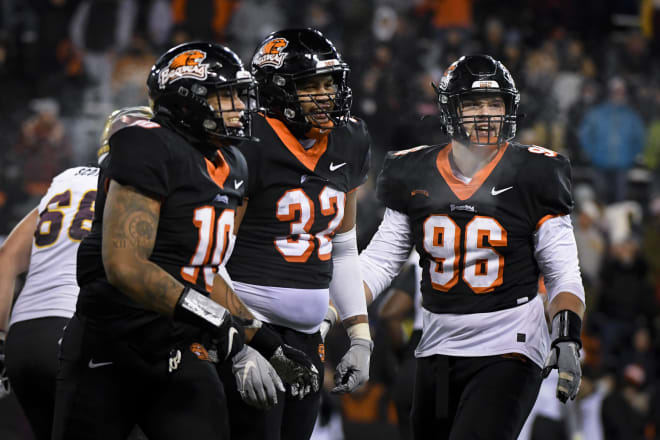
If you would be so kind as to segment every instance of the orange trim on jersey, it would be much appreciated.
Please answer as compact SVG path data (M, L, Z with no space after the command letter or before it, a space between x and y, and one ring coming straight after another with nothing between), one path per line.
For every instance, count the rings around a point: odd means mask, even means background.
M224 189L224 184L230 172L230 168L219 149L217 152L219 158L216 162L221 163L217 166L206 158L205 159L206 164L209 175L219 187Z
M541 226L543 223L552 218L560 217L564 215L562 214L558 214L552 215L548 214L540 219L537 224L535 230L538 231L538 230Z
M466 224L465 229L467 232L468 227L478 218L486 218L492 220L499 226L501 233L501 239L497 240L491 237L491 230L487 229L477 229L477 249L491 249L498 257L498 276L489 286L483 287L475 287L469 282L465 275L465 269L463 276L464 281L476 294L480 294L492 292L497 287L501 286L503 283L504 257L494 247L500 247L507 246L508 241L507 232L497 220L491 217L479 216L475 216L471 221ZM488 275L489 270L488 263L488 259L477 259L475 266L475 275L480 276ZM466 250L468 246L468 238L466 232L465 242ZM487 246L482 245L485 237L489 245ZM467 255L464 259L464 266L467 265Z
M481 186L501 159L509 144L505 143L492 160L475 174L469 183L465 183L460 180L453 174L449 160L449 155L452 148L452 143L438 153L436 163L437 168L454 194L461 200L465 200L471 197Z
M266 120L278 137L290 152L306 167L311 171L314 170L320 158L327 150L328 140L328 135L317 140L311 148L306 150L289 130L284 123L277 119L265 117Z

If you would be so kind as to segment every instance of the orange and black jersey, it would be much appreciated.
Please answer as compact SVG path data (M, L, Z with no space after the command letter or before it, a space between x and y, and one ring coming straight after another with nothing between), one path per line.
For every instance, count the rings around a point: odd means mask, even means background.
M149 259L182 283L195 286L201 291L210 290L217 267L232 253L235 208L242 202L248 173L244 157L235 147L221 148L212 162L180 135L166 126L166 121L152 121L140 121L120 130L110 138L110 157L99 178L95 215L90 233L81 244L78 252L77 271L78 283L81 287L77 309L90 323L105 331L115 332L117 337L145 325L157 326L167 334L178 326L159 314L146 310L108 283L101 256L102 224L107 187L110 179L134 188L162 202L155 244Z
M256 117L253 123L254 134L260 139L260 143L246 142L238 146L246 158L249 170L248 201L246 212L239 229L235 248L227 268L233 280L256 285L315 289L328 288L332 273L332 238L343 220L346 195L366 181L370 163L370 140L365 124L353 118L344 126L335 129L319 140L307 151L280 120L261 117Z
M531 300L537 293L539 269L534 256L534 232L549 217L569 214L572 208L570 164L567 159L553 151L540 147L510 143L504 145L492 160L466 183L453 175L450 162L451 145L425 146L388 154L377 184L378 197L387 207L409 216L413 243L420 255L420 264L423 270L422 283L423 306L433 313L484 313L517 306Z

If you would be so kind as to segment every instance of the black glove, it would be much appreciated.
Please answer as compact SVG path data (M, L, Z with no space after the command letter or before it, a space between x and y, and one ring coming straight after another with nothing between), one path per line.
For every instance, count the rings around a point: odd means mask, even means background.
M319 373L317 369L305 353L284 343L279 334L269 328L261 326L257 331L249 344L263 355L269 361L283 381L290 385L292 395L297 396L301 399L311 392L317 392L320 386Z
M4 339L0 338L0 399L4 398L10 394L10 387L9 380L7 376L6 368L5 363Z
M552 369L557 368L559 376L557 384L557 398L564 403L570 398L571 400L575 399L580 387L582 373L579 359L581 344L580 334L581 328L581 320L578 315L571 311L567 310L562 310L555 315L552 322L552 334L553 340L550 352L547 357L542 372L543 379L547 377Z

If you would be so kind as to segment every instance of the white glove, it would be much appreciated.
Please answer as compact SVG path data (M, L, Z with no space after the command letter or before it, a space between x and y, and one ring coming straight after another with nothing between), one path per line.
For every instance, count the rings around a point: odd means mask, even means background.
M369 379L369 374L370 356L373 349L373 341L361 338L352 338L350 347L341 360L336 369L334 377L336 386L332 390L333 393L341 393L352 392Z
M267 409L277 404L277 391L285 392L284 386L276 371L266 359L254 349L246 345L232 358L232 370L235 376L238 390L243 400L248 404L261 409Z
M579 347L577 343L569 341L557 342L551 349L545 361L544 367L542 371L543 378L547 377L552 369L558 369L559 376L557 384L556 396L563 404L569 399L574 400L578 393L581 382L581 369L579 357Z

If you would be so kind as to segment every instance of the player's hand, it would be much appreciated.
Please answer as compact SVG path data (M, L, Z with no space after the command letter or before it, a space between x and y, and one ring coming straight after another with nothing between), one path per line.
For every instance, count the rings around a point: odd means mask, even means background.
M327 335L332 326L337 322L338 316L336 309L331 305L329 305L328 309L319 329L321 337L324 342Z
M579 358L579 347L578 343L570 341L562 341L554 343L545 361L544 367L542 371L543 378L547 377L552 369L558 368L557 398L565 404L569 397L571 400L575 399L580 387L582 373Z
M307 395L313 392L318 392L320 385L319 374L318 370L305 353L297 349L286 344L282 344L269 359L270 362L278 373L290 386L292 396L302 399Z
M317 392L320 386L319 373L317 369L305 353L284 343L280 335L276 332L266 326L261 326L255 334L249 344L267 358L282 380L286 383L290 385L292 395L296 396L301 399L312 391Z
M213 336L215 344L217 348L218 356L221 361L234 357L244 346L245 335L243 326L226 311L222 323Z
M341 393L352 392L369 379L369 374L370 356L373 349L373 341L360 338L353 338L349 349L345 354L338 365L335 372L334 378L336 386L332 389L332 393Z
M5 361L4 339L0 339L0 399L4 398L10 394L10 387L9 380L7 376Z
M248 404L260 409L267 409L277 404L277 391L285 392L284 386L276 371L266 359L251 347L244 345L242 349L232 358L232 370L235 376L237 388L243 400Z

